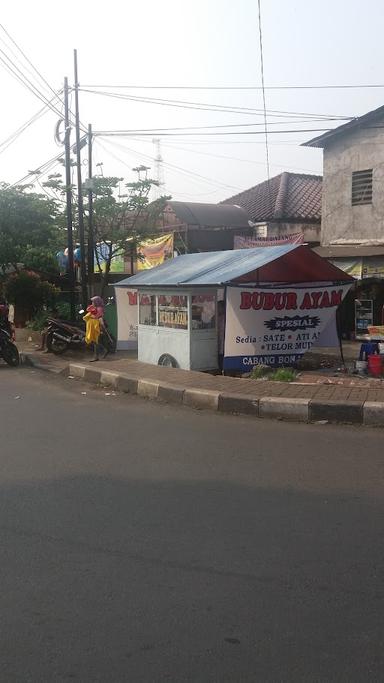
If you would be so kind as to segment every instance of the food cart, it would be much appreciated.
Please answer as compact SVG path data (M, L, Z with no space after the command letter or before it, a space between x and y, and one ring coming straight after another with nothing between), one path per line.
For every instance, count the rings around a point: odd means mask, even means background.
M138 359L144 362L190 369L210 370L217 368L216 289L182 289L138 291Z
M324 288L327 284L353 282L352 278L316 254L306 246L289 244L276 246L239 250L191 254L180 256L150 270L144 271L115 284L115 288L137 289L138 331L138 359L147 363L172 366L190 370L214 370L218 368L218 301L233 302L236 291L240 295L242 290L259 291L262 287L292 290L293 282L300 287ZM225 328L226 347L224 367L242 370L251 362L240 359L251 358L256 365L259 357L269 356L280 363L276 348L267 349L272 353L259 355L256 347L261 338L248 333L255 333L256 309L250 304L248 313L242 310L237 313L231 305ZM329 298L328 317L312 316L315 322L317 338L341 300ZM305 352L303 343L296 356ZM305 325L305 314L299 325ZM231 338L236 349L231 351ZM281 300L269 296L266 300ZM259 320L258 324L262 330L263 322ZM292 332L286 335L291 341ZM280 342L284 333L280 330ZM321 306L319 297L316 302ZM268 312L273 313L270 306ZM311 340L306 348L310 348Z

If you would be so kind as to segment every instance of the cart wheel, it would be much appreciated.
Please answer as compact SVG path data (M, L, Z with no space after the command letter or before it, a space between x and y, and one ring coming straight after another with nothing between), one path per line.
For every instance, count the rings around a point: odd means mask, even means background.
M169 367L174 367L174 368L178 367L177 360L176 362L175 358L168 354L164 354L159 358L158 363L158 365Z

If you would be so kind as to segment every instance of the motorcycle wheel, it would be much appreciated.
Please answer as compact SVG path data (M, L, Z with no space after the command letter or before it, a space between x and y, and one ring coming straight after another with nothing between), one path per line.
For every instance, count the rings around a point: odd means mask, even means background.
M13 343L8 343L2 348L1 353L3 358L7 364L13 367L17 367L20 363L20 359L18 349Z
M68 343L62 340L57 339L54 337L54 333L49 333L46 340L47 349L56 355L60 355L66 351L68 347Z

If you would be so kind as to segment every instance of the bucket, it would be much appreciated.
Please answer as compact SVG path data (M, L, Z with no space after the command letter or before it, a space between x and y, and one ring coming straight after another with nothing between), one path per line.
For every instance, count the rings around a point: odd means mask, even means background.
M355 362L356 371L360 374L366 374L367 370L367 362L365 361L359 361L359 360Z
M382 359L380 355L374 354L370 354L372 355L368 355L368 369L369 373L375 377L380 377L382 373Z

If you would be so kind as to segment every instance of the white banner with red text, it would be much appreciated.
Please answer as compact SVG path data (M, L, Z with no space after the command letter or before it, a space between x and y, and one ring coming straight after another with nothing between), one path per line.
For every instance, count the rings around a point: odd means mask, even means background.
M267 365L272 367L291 366L320 339L321 334L328 326L351 285L302 286L265 288L261 287L253 288L227 287L224 368L249 372L256 365Z
M115 296L117 311L117 350L137 349L138 343L138 313L137 290L120 287L115 287Z

